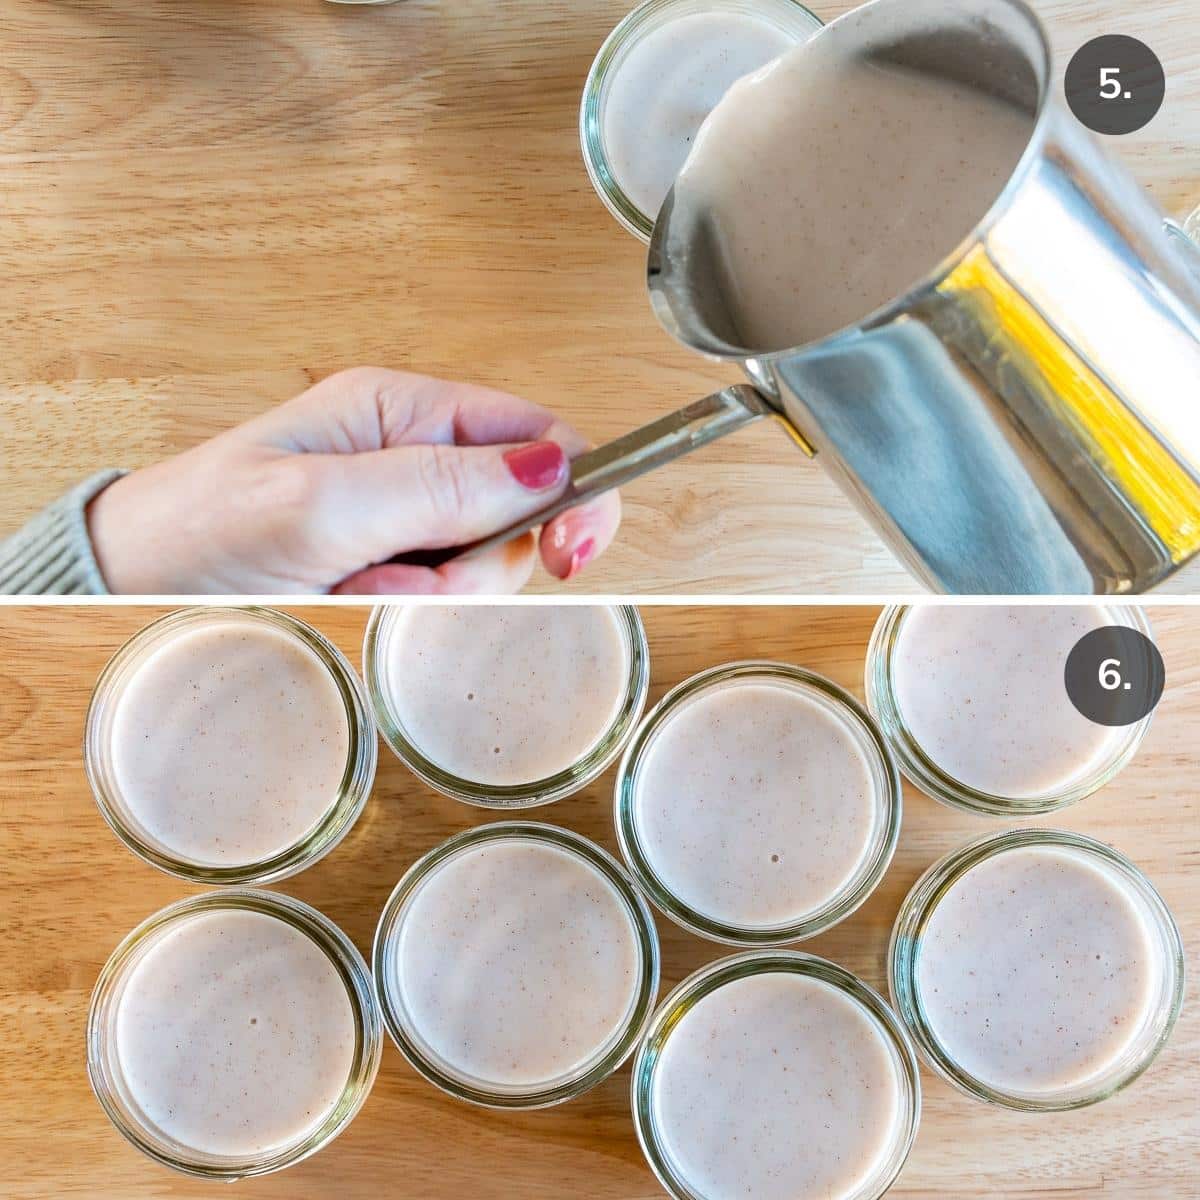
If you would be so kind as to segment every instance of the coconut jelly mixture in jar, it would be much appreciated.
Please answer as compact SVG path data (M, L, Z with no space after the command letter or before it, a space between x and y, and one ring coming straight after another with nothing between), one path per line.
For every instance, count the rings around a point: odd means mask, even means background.
M115 699L107 743L111 781L123 812L145 838L179 860L213 866L235 866L265 861L303 840L337 802L351 754L350 727L346 704L330 668L296 635L249 615L183 625L164 638L137 664Z
M1124 743L1128 731L1091 722L1072 705L1065 688L1064 669L1068 653L1086 632L1112 623L1104 607L1093 605L1016 606L922 605L905 611L892 654L891 675L896 706L911 737L945 774L971 788L992 795L1020 799L1053 794L1090 775Z
M409 742L438 767L456 777L487 786L514 786L545 779L573 766L594 749L612 726L627 696L631 662L616 611L602 606L488 606L407 607L395 613L383 652L382 684L394 717Z
M1078 1087L1112 1069L1135 1042L1151 1014L1160 990L1159 952L1137 898L1115 872L1077 850L1051 845L1028 845L1003 850L968 868L937 901L921 935L916 966L917 990L929 1029L947 1056L964 1072L999 1092L1036 1096Z
M840 706L815 688L768 670L713 681L650 717L656 729L640 749L629 808L636 841L657 884L696 914L727 927L760 931L793 926L834 899L857 877L883 821L876 774L862 737Z
M631 45L612 72L603 109L602 135L610 169L618 185L635 205L653 221L688 154L703 121L736 80L764 66L797 42L796 33L783 28L768 16L741 8L714 6L710 10L688 11L653 28Z
M611 882L581 855L545 841L521 837L499 837L465 847L434 867L408 900L393 935L398 941L386 985L397 996L411 1038L441 1072L482 1088L539 1089L584 1072L626 1030L641 980L638 936L626 904Z
M206 1154L256 1158L297 1143L324 1123L341 1098L353 1068L357 1023L345 982L319 945L288 922L263 913L230 909L192 914L161 934L140 957L120 991L115 1019L115 1062L133 1101L150 1125L189 1148Z
M655 1138L672 1169L696 1194L707 1197L752 1196L757 1200L840 1200L853 1195L878 1172L896 1145L903 1083L894 1056L877 1022L856 1000L825 981L781 971L755 974L720 984L686 1010L664 1041L651 1086Z

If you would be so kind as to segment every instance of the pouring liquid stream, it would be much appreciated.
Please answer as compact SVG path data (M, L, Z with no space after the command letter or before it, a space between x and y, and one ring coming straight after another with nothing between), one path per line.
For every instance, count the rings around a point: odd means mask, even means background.
M747 353L764 353L804 346L854 324L911 289L968 237L1000 194L1028 144L1035 113L939 73L938 64L899 62L904 46L893 47L880 13L854 10L732 88L708 118L674 187L672 220L703 221L711 242L716 287L739 345ZM888 52L872 53L876 44L889 44Z

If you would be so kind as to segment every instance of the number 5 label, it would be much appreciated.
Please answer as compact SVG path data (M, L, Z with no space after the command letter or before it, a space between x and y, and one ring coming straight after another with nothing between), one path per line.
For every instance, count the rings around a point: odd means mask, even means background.
M1100 96L1104 99L1115 99L1122 95L1122 88L1118 78L1120 67L1100 67Z
M1065 97L1074 116L1093 132L1112 135L1127 134L1142 128L1154 117L1163 103L1166 87L1163 66L1153 51L1140 40L1123 35L1106 35L1089 40L1073 55L1067 67L1064 82Z

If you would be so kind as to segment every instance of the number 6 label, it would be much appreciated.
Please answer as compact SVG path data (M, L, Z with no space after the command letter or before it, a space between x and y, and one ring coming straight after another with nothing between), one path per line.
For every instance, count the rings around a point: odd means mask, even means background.
M1152 640L1140 631L1124 625L1111 625L1092 630L1079 639L1068 655L1064 670L1064 683L1070 701L1083 716L1096 723L1109 726L1123 726L1133 724L1147 717L1161 697L1165 682L1165 668L1161 654Z

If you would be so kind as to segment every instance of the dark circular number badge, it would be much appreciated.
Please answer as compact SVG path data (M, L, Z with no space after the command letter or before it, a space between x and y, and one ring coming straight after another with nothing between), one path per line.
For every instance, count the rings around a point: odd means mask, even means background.
M1165 682L1165 666L1160 652L1151 639L1134 629L1119 624L1095 629L1084 635L1069 652L1065 667L1065 686L1071 702L1083 716L1096 723L1108 726L1123 726L1135 723L1151 712L1162 695Z
M1064 83L1067 102L1077 119L1093 132L1114 135L1128 134L1144 127L1157 113L1165 97L1165 77L1162 63L1146 44L1133 37L1122 35L1106 35L1092 39L1077 50L1067 66Z

